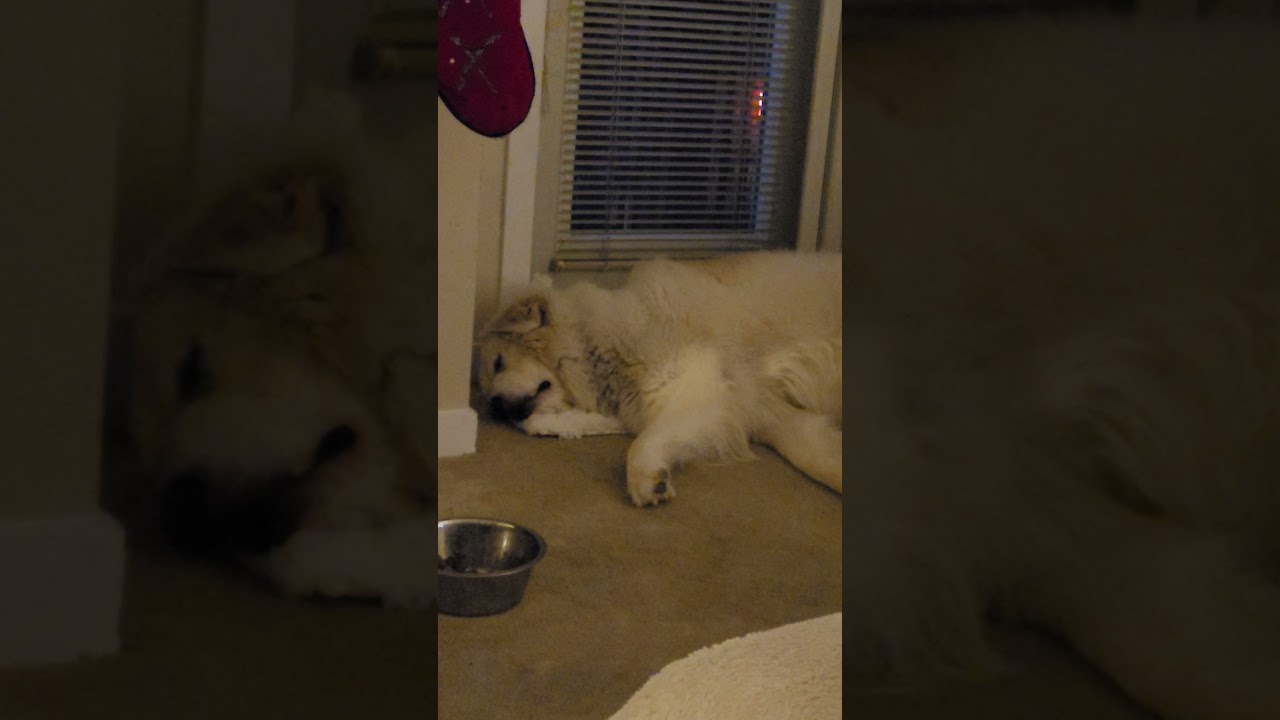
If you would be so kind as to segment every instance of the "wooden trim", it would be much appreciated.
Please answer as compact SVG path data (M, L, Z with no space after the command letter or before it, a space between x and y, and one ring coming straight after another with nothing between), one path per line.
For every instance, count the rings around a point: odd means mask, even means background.
M835 97L833 103L833 115L829 137L827 166L824 184L824 196L819 241L819 250L839 252L843 249L842 211L843 207L842 182L842 73L841 48L838 52L835 85Z
M796 249L811 251L817 249L827 167L827 152L832 119L832 107L840 38L841 0L823 0L819 24L814 66L807 144L802 180L796 239Z
M438 434L437 457L450 457L476 453L476 440L478 432L478 415L472 408L456 408L445 410L438 410Z
M534 70L537 81L531 110L526 120L507 137L506 167L501 250L501 268L499 278L499 306L504 304L528 287L532 274L536 185L538 170L541 120L545 80L544 64L548 0L524 0L521 4L521 22L534 64Z
M125 535L117 520L99 509L83 513L0 522L0 576L5 580L0 587L0 665L43 665L114 653L119 649L118 622L122 605L125 564Z

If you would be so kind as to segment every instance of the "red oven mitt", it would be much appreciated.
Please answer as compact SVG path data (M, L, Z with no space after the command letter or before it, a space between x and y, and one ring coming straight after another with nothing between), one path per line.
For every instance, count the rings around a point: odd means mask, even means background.
M518 127L528 115L535 90L534 66L520 20L520 0L440 0L438 13L439 95L454 116L474 132L489 137L502 137Z

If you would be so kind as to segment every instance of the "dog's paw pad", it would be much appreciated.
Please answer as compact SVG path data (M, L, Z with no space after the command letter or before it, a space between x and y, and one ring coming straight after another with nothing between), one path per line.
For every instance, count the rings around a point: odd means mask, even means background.
M632 501L637 507L656 506L675 497L675 491L670 481L670 473L668 469L662 468L651 478L640 483L638 489L634 486L629 488Z

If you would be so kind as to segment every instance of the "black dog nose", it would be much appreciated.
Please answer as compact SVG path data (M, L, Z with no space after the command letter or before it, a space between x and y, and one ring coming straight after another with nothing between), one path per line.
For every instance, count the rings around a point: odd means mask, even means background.
M217 554L225 550L237 550L256 554L267 552L284 543L300 527L306 507L306 497L301 491L299 477L282 473L265 479L254 489L237 491L217 489L209 476L198 472L186 472L175 477L168 483L164 499L167 529L174 544L189 552Z
M507 416L505 404L499 396L493 396L489 402L489 414L495 421L502 422L507 420Z
M185 472L174 477L166 483L163 498L165 523L170 539L181 548L194 551L210 550L216 543L216 533L210 520L211 507L208 478L199 472Z
M534 403L532 398L526 398L514 407L508 409L508 413L514 422L521 422L528 418L533 412Z
M318 443L315 456L315 464L319 465L344 454L353 448L357 439L356 433L349 425L341 424L332 428L323 435Z
M307 503L305 495L297 489L300 481L295 475L282 474L271 478L265 487L234 499L221 519L221 532L228 546L254 554L265 553L285 543L301 526Z
M516 403L509 403L497 395L489 401L489 413L494 420L500 422L520 422L526 419L533 413L535 398L527 397Z

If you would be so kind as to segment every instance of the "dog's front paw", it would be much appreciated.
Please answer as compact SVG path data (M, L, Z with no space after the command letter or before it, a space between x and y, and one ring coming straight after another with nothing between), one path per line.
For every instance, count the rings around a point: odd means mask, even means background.
M517 424L518 428L528 435L556 437L567 439L575 439L581 437L582 433L573 423L566 422L559 414L549 413L536 413Z
M252 566L285 594L296 597L363 598L380 600L389 607L410 608L427 608L433 603L436 591L436 568L429 562L435 548L434 530L425 522L412 522L384 527L326 531L306 530L296 533L283 546L253 562Z
M662 467L651 471L642 469L629 464L627 474L627 482L628 492L632 501L637 507L654 506L668 500L674 499L676 495L675 490L671 482L669 469Z
M626 429L621 420L616 417L571 408L555 412L542 412L533 414L516 425L528 435L549 436L570 439L598 435L624 434Z

